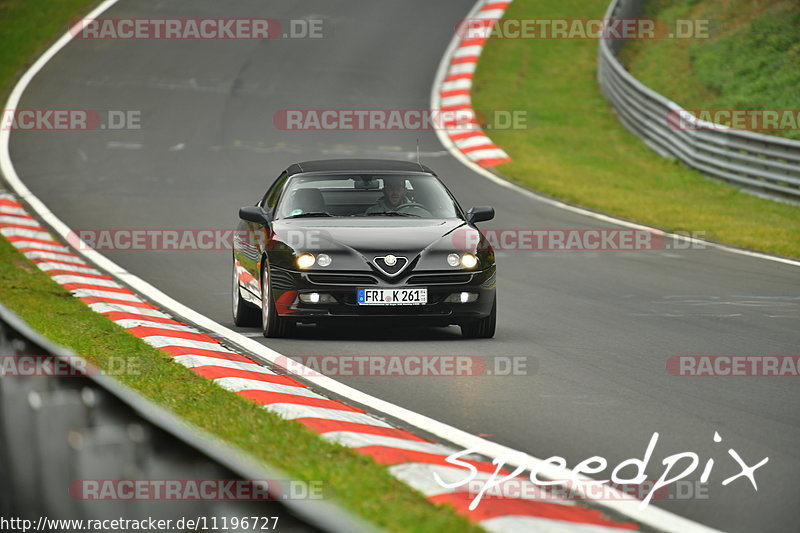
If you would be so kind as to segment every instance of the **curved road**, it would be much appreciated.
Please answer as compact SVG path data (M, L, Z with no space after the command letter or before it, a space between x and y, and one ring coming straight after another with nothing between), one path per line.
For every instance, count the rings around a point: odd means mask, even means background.
M689 450L716 461L706 496L656 504L716 528L734 532L794 530L799 520L800 445L798 381L788 378L679 378L665 372L665 359L676 354L797 354L800 337L800 275L796 267L711 249L644 252L504 252L499 255L499 331L492 341L464 341L456 328L375 331L306 329L304 338L268 341L269 346L284 354L459 354L527 357L529 376L453 378L340 378L348 384L389 401L542 458L561 454L571 467L589 456L602 455L614 466L624 459L642 456L653 431L662 435L648 473L655 478L661 458ZM26 185L72 228L234 228L237 207L253 203L283 168L294 161L342 156L412 158L418 136L424 163L436 170L464 205L492 204L499 216L485 227L535 229L615 227L533 201L476 175L446 153L433 132L284 132L273 127L272 116L277 110L304 108L427 108L433 75L457 23L470 10L472 0L390 2L370 0L286 2L255 0L222 3L214 0L121 0L105 17L269 17L279 19L323 19L324 38L259 41L74 41L58 54L30 85L20 108L141 110L142 130L67 133L13 133L11 143L13 162ZM229 252L108 252L111 259L190 307L229 327ZM726 449L734 448L749 465L769 456L769 464L756 471L757 493L743 477L724 487L720 481L740 471ZM712 442L715 430L724 438L720 445Z

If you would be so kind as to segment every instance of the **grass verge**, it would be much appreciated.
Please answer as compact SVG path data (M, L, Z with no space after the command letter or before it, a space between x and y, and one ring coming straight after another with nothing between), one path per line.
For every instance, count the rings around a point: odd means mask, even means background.
M691 0L650 0L646 5L645 16L661 19L672 25L676 19L709 21L709 39L669 39L632 42L622 48L621 60L640 81L688 109L800 109L800 4L777 0L754 2L750 0L709 0L702 2ZM767 132L800 141L800 130L796 128Z
M499 167L501 173L516 182L565 201L671 231L703 232L708 239L790 257L800 257L800 208L757 198L725 184L709 179L679 163L661 157L623 127L600 91L596 79L597 42L592 40L489 40L479 63L473 90L473 104L476 109L527 110L532 117L527 130L491 130L491 139L509 153L514 160ZM510 19L602 18L609 0L520 0L513 2L504 17Z
M0 87L4 96L10 92L12 80L25 68L33 62L49 43L66 31L69 21L77 19L85 15L98 1L92 0L0 0Z
M137 371L115 377L149 399L169 409L196 426L219 437L296 478L307 481L322 481L325 495L332 497L364 519L390 531L482 532L449 507L434 506L421 495L397 480L371 459L345 447L329 443L299 423L283 420L250 401L224 390L171 360L166 354L157 350L92 310L61 287L13 248L8 241L0 236L0 301L46 337L73 350L103 368L120 368L120 361L131 361L126 367ZM0 87L4 96L10 92L12 81L53 38L66 28L67 22L84 14L97 2L84 0L0 0Z

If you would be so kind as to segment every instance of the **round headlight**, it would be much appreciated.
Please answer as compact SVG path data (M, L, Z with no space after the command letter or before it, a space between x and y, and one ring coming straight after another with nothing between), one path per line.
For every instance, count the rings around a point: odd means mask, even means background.
M297 257L297 266L302 269L306 269L312 267L315 262L315 256L309 253L304 253Z
M460 256L458 254L452 253L447 256L447 260L448 264L452 267L456 267L460 264L461 260Z
M461 258L461 263L465 268L470 269L475 267L478 263L478 258L473 254L469 253L465 253Z
M331 257L326 254L319 254L316 259L317 264L321 267L326 267L331 264Z

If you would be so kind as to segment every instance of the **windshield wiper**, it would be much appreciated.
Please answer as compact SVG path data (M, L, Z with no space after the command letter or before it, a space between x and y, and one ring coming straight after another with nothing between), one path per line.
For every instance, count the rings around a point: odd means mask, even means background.
M321 211L319 212L306 212L292 215L285 218L292 218L315 217L332 217L332 215L326 212Z
M405 213L393 211L385 211L383 212L379 212L367 213L366 216L390 216L411 217L420 217L420 215L409 213Z

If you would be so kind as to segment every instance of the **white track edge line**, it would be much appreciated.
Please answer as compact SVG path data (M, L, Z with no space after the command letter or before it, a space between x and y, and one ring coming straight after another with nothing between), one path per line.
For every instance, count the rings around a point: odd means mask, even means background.
M532 467L541 466L541 459L476 436L428 417L364 393L325 376L306 376L306 380L326 390L403 421L410 425L463 447L492 458L513 454L521 459L508 461L512 465L525 463ZM278 367L285 368L281 362L285 357L277 352L212 320L177 301L142 279L132 274L79 240L72 243L82 255L110 274L166 309L221 337L231 341L260 359ZM71 232L70 228L24 185L16 172L10 157L10 130L0 130L0 170L17 196L24 201L67 243ZM636 501L620 501L608 506L633 519L668 531L698 533L719 533L715 530L651 506L640 510ZM72 40L72 34L68 31L41 56L23 75L13 89L6 103L5 109L16 109L28 84L54 56ZM434 93L460 38L455 34L438 68L434 85ZM526 192L533 197L596 218L603 217L614 223L631 224L540 197L523 188L512 187ZM564 479L572 474L569 469L541 468L542 475L556 479ZM106 0L84 18L96 18L119 0ZM437 135L448 150L458 159L471 168L471 164L442 139L443 132L437 130ZM512 185L475 165L479 173L506 187ZM476 12L483 0L479 0L471 12ZM73 232L70 240L76 240ZM799 266L800 262L790 262Z

